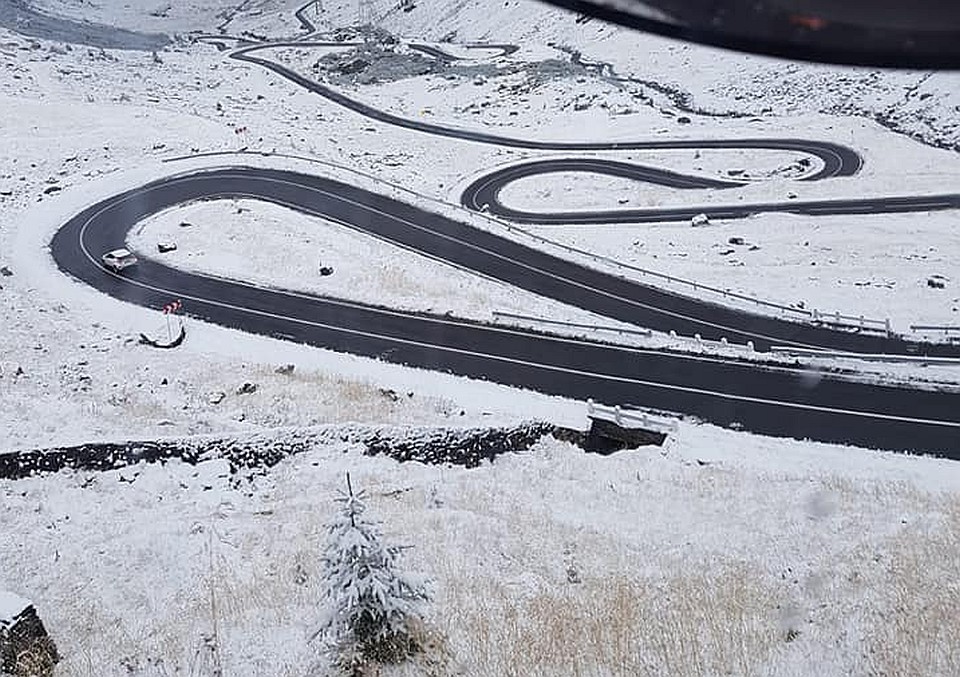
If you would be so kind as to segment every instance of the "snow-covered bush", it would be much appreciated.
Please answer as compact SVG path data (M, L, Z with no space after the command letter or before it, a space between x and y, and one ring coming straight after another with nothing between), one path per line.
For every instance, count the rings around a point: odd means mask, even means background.
M316 634L322 638L326 655L331 665L339 674L359 677L376 673L379 665L400 663L422 652L425 636L421 614L422 605L428 598L424 584L398 571L397 560L402 548L384 544L378 525L367 518L363 491L353 493L348 474L347 479L348 490L337 498L338 510L336 517L327 527L328 538L322 557L326 614Z

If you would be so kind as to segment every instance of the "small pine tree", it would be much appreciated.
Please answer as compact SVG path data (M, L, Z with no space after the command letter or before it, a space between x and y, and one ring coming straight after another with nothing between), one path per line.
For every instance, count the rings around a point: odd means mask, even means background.
M315 634L323 637L326 653L333 666L343 674L359 677L365 673L365 666L401 662L420 651L421 605L429 598L422 583L413 580L396 569L401 547L384 545L378 524L365 518L366 507L362 490L354 495L348 473L346 493L339 492L337 517L327 527L328 540L322 555L323 577L326 587L325 599L327 615Z

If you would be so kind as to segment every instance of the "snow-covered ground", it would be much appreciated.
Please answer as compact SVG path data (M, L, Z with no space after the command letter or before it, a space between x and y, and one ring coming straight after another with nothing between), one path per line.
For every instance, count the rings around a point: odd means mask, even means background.
M699 113L722 118L713 122L724 127L728 116L773 118L817 113L842 119L851 115L873 120L899 131L951 149L960 142L960 125L955 114L960 100L960 74L949 72L889 71L807 64L714 49L627 30L595 20L580 22L575 14L538 4L533 0L515 0L491 13L485 5L458 0L438 6L435 2L417 2L417 8L409 12L396 11L390 0L377 0L371 12L387 30L425 40L489 41L519 44L550 44L581 53L584 63L609 64L618 75L642 87L654 104L669 109L679 104L686 114ZM330 5L331 11L343 6L343 21L353 18L349 6Z
M31 604L29 601L19 596L7 591L0 591L0 627L7 625Z
M340 60L330 60L331 48L288 47L259 50L257 56L272 59L342 91L353 98L403 117L514 136L556 140L805 137L846 143L862 153L865 164L859 176L829 181L798 182L820 164L801 155L775 151L664 150L596 153L589 156L744 182L743 187L724 190L680 191L582 172L550 174L521 179L507 186L500 197L507 206L531 211L648 208L688 205L736 204L892 195L919 195L955 192L960 172L960 160L955 152L932 148L859 118L808 114L720 120L710 116L685 116L686 125L675 124L676 110L655 107L641 97L626 113L611 102L624 95L623 86L573 65L561 65L562 49L546 57L524 47L510 56L442 67L402 43L385 49L334 50ZM960 298L951 263L958 247L955 211L884 216L879 227L875 217L797 217L772 214L723 225L722 231L760 234L777 244L763 254L730 258L728 242L716 242L716 232L698 232L678 226L590 227L532 229L543 236L620 259L625 263L785 304L802 303L806 308L890 320L904 333L913 324L955 324L960 321ZM508 151L510 160L464 172L470 178L532 155ZM341 65L360 59L372 64L358 74L340 72ZM927 282L933 275L945 278L946 286L929 297ZM670 236L641 249L658 229L669 229ZM839 268L837 275L809 272L809 265ZM455 202L465 182L461 180L445 196Z
M151 466L0 482L0 587L33 601L64 656L61 675L212 674L215 648L226 674L303 675L315 654L306 638L317 617L319 531L346 470L375 496L371 506L393 539L416 546L404 554L409 565L436 580L432 615L469 675L668 674L959 674L960 648L950 630L960 608L952 567L960 549L960 473L954 463L751 435L683 422L664 448L596 458L555 440L472 471L364 458L354 449L321 447L235 489L221 464ZM579 428L586 424L583 403L366 360L189 322L187 343L170 355L136 344L138 331L164 331L163 315L106 298L57 274L43 245L62 221L102 196L193 165L162 160L207 151L274 150L347 166L454 204L462 186L486 171L541 154L462 143L396 129L345 111L268 72L229 60L212 46L180 40L161 52L112 51L28 38L0 28L0 394L0 451L94 440L236 432L344 421L405 424L503 423L536 417ZM428 75L344 88L359 99L436 122L556 138L620 139L797 136L849 143L867 162L860 177L816 183L783 180L790 154L656 152L601 155L717 177L744 168L755 180L742 189L689 195L570 175L512 185L503 199L534 207L786 199L955 191L960 168L956 153L925 146L882 126L893 126L944 146L957 143L956 75L869 72L776 62L642 36L521 0L493 11L482 3L418 0L412 12L391 11L386 1L369 4L387 29L412 39L509 42L522 45L513 62L562 61L577 49L585 62L615 66L545 81L527 92L519 75L451 80ZM898 329L912 321L958 322L956 214L819 219L771 215L708 227L664 226L542 229L536 232L631 263L786 302L894 318ZM530 304L523 296L387 249L385 244L260 205L242 213L226 202L185 207L146 223L134 243L154 252L157 239L177 240L171 262L234 276L246 254L258 283L293 285L298 270L269 266L270 248L303 244L306 285L378 283L392 302L465 314ZM99 3L41 0L40 9L141 32L244 31L281 38L303 34L292 14L300 2ZM323 29L356 21L357 3L327 3ZM316 279L317 247L337 254L332 278ZM268 239L247 240L250 225L271 227ZM946 277L945 290L924 286L933 273ZM537 300L537 307L556 317L567 311ZM419 282L444 276L428 297ZM376 270L376 264L400 258L405 267ZM371 301L381 294L365 288L352 298Z
M594 323L605 321L591 313L530 294L490 278L484 278L380 240L337 223L300 214L287 208L246 200L232 200L227 204L208 202L168 210L143 222L129 242L134 248L171 266L238 280L394 308L454 315L491 322L497 312L533 315L571 322ZM158 243L175 243L178 249L161 255L157 253ZM332 268L332 275L321 276L320 267Z
M358 450L330 445L287 460L266 473L234 486L223 462L139 466L101 473L72 472L0 484L0 569L14 589L30 596L65 657L57 674L68 676L211 674L218 662L224 674L303 675L315 660L316 646L307 641L321 615L320 549L345 472L371 496L370 508L391 542L404 544L403 565L433 580L428 619L443 632L465 675L653 675L957 674L960 652L949 622L960 612L960 593L951 571L960 540L956 499L960 478L950 462L871 453L684 425L665 448L598 457L552 440L471 471L363 457Z
M724 289L827 312L838 311L875 318L891 318L895 330L909 333L909 325L960 325L960 272L955 255L960 251L960 230L956 226L957 216L948 212L891 215L824 218L782 214L764 214L742 220L715 223L695 228L686 223L604 227L602 236L577 226L525 227L528 231L635 266L653 270L667 269L677 276ZM883 248L863 246L864 233L886 244ZM931 288L927 282L934 276L944 277L944 288ZM777 297L757 293L763 287L777 291Z
M30 4L40 11L80 22L90 22L115 26L132 31L162 33L170 35L190 33L241 33L245 31L258 32L268 30L286 31L290 36L300 33L298 24L293 18L293 13L304 4L303 0L190 0L178 2L167 2L163 0L131 0L121 4L83 0L34 0Z

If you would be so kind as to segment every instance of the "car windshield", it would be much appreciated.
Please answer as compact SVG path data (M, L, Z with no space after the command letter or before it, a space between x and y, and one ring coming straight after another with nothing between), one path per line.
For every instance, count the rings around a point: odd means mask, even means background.
M903 3L737 2L357 0L0 1L0 674L62 676L319 676L960 675L960 588L953 582L960 544L960 101L955 7Z

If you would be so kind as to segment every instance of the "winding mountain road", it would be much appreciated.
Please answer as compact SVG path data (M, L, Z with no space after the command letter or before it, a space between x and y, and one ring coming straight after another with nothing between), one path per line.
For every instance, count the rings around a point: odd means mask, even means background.
M625 162L592 158L553 158L524 162L492 171L478 178L464 190L460 201L466 207L520 223L535 224L602 224L683 221L703 212L716 219L738 219L764 212L773 212L820 215L895 213L960 209L960 193L917 196L887 196L857 199L841 199L724 205L705 205L666 209L616 209L600 211L534 212L509 207L500 201L499 194L509 183L531 176L560 172L589 172L682 189L712 189L733 188L745 184L691 175ZM854 176L862 167L862 157L851 148L828 141L783 138L635 140L574 142L527 139L498 135L483 131L446 126L403 117L374 107L350 97L337 89L307 77L278 61L256 53L286 47L307 48L342 48L356 46L352 43L321 41L289 41L244 46L230 53L231 58L263 67L307 90L367 118L404 129L464 141L531 150L575 152L705 149L738 150L771 150L798 153L819 160L819 167L798 180L812 182L832 178ZM447 61L455 59L453 55L428 45L414 44L415 48ZM501 51L510 46L492 45Z
M703 212L711 218L727 220L745 218L763 212L815 215L878 214L960 209L960 193L913 196L889 196L855 199L841 199L756 203L695 205L672 208L592 210L542 212L512 208L502 203L499 193L511 183L525 178L563 172L584 172L622 178L684 190L695 189L725 189L739 187L741 183L683 174L637 164L592 158L561 158L527 161L511 165L483 175L464 189L461 198L462 205L475 211L481 211L518 223L548 225L642 223L686 221Z
M646 294L660 292L565 261L420 208L345 183L289 171L226 166L169 177L107 199L78 213L57 232L50 246L56 263L68 274L116 298L157 308L173 297L183 299L190 316L225 326L398 363L535 389L542 392L687 413L720 425L741 427L755 432L890 449L919 450L960 458L960 390L940 391L903 388L769 364L618 346L369 305L258 286L178 270L148 259L121 275L108 272L99 263L99 253L122 245L129 230L139 221L164 209L198 200L242 197L262 200L326 218L476 270L518 286L611 317L646 324L656 316L699 326L707 321L652 307ZM853 335L756 317L765 322L756 331L794 331L794 345L816 345L815 341L846 343ZM890 349L911 350L906 342L878 337L858 337ZM740 315L718 307L719 319Z
M183 299L191 316L223 326L395 362L577 398L684 413L724 426L742 427L753 432L889 449L931 452L960 459L960 389L924 389L870 382L849 373L826 373L763 362L614 345L421 313L407 312L181 271L144 257L140 265L119 275L102 268L100 253L123 245L130 229L140 220L168 208L200 200L250 197L327 219L538 294L617 320L665 331L754 344L759 352L776 345L875 353L960 357L960 346L911 342L899 337L844 331L746 313L678 295L600 272L408 203L340 181L285 170L231 166L174 175L99 202L72 218L56 233L50 248L62 271L120 300L157 308L173 297ZM517 221L543 223L602 223L680 220L704 211L717 218L740 218L762 210L825 214L954 209L960 206L960 195L893 197L648 210L534 213L507 207L498 198L505 185L525 177L564 171L593 172L684 189L726 189L740 184L598 158L571 157L527 160L478 177L462 194L463 205ZM855 150L829 142L794 139L704 139L574 142L522 139L408 119L374 108L301 74L261 53L277 48L344 47L345 43L307 40L240 45L229 56L265 68L326 99L373 120L415 132L463 141L539 151L585 152L670 149L749 149L789 151L815 159L803 182L855 175L862 166ZM444 62L456 58L440 48L416 44L414 48ZM314 29L301 11L298 16L306 29Z
M820 160L821 168L801 180L810 181L857 174L862 165L861 157L852 149L832 142L811 140L768 138L728 139L696 139L597 141L575 142L528 139L498 135L478 130L446 126L403 117L374 107L352 98L337 89L316 81L277 61L256 53L283 48L343 48L350 43L322 41L289 41L268 43L242 47L230 53L231 58L262 67L319 96L370 119L404 129L459 140L521 149L571 152L636 150L719 149L774 150L803 153Z

